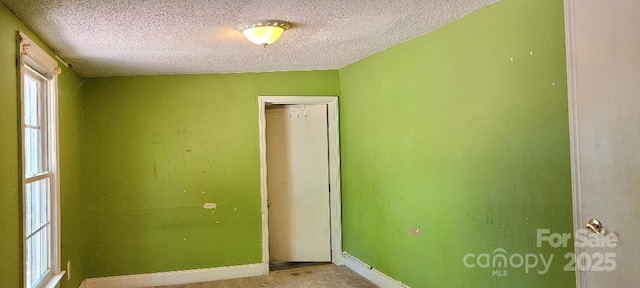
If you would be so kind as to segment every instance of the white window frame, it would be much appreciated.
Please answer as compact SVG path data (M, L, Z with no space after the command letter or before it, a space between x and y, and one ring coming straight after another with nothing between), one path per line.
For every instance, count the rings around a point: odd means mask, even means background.
M43 288L56 287L62 278L65 272L61 270L60 251L61 253L60 238L59 176L58 123L58 85L57 76L61 71L56 61L39 47L23 33L18 32L19 46L20 119L20 134L21 166L20 164L22 205L23 271L23 287L28 288ZM26 184L45 178L49 179L50 190L48 203L50 227L49 260L50 269L44 278L33 287L28 286L27 279L27 233ZM27 177L25 169L25 152L24 85L25 75L30 73L30 69L43 76L47 83L46 91L48 102L41 108L46 110L46 118L43 118L44 133L46 141L48 171L44 173Z

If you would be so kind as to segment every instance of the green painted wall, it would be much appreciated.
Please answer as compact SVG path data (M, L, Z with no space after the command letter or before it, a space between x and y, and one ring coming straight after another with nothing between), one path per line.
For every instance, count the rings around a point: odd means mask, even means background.
M261 262L261 224L257 95L340 95L338 71L274 73L213 75L146 76L102 78L91 78L85 83L84 161L87 246L87 277L94 277L225 266ZM218 206L213 212L202 208L204 202L214 202Z
M0 3L0 136L0 198L0 260L0 281L2 287L20 287L22 281L21 246L21 223L19 218L21 214L20 197L20 186L18 129L18 79L16 62L17 48L16 32L21 31L27 34L32 40L37 41L42 48L49 49L5 6ZM73 71L62 66L63 71L59 78L59 119L61 176L62 257L62 262L64 267L68 261L72 261L72 281L62 280L62 287L77 287L84 278L83 252L81 248L83 240L82 233L81 170L77 168L81 166L82 102L81 84L83 79Z
M388 49L340 70L341 90L341 135L344 245L345 250L377 269L414 287L575 287L574 272L563 272L564 254L574 248L553 249L546 245L536 248L536 228L568 233L572 231L571 191L563 13L563 0L504 0L447 25L429 34ZM465 268L462 258L468 253L492 253L496 248L503 248L510 254L543 253L547 259L555 253L550 272L542 275L520 268L509 268L505 277L492 276L491 269Z

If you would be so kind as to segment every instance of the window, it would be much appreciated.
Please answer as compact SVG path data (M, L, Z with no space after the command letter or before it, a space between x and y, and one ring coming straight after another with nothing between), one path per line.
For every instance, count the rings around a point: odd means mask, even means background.
M24 282L26 288L37 288L56 284L62 276L60 269L59 252L58 166L57 139L57 75L60 71L56 62L23 34L19 34L20 38L21 103L22 181L24 248Z

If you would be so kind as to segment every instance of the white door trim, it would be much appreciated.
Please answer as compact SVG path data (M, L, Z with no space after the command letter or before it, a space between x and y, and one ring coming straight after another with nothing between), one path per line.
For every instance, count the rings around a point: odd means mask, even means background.
M564 0L565 26L566 57L567 65L567 78L569 115L570 143L572 188L573 210L573 222L574 232L582 228L583 222L582 216L581 183L580 159L578 119L577 75L575 53L574 6L574 0ZM586 277L585 272L576 269L576 288L586 288ZM585 248L575 247L575 255L579 255L583 252Z
M266 114L265 109L268 104L306 104L310 105L317 104L326 104L328 115L329 165L330 203L331 247L332 251L331 254L332 262L336 265L343 265L342 248L341 221L340 167L339 138L338 97L333 96L325 97L301 96L258 96L259 114L260 167L261 189L262 231L262 262L265 275L269 272L269 239L268 220L267 197L267 172L266 149Z

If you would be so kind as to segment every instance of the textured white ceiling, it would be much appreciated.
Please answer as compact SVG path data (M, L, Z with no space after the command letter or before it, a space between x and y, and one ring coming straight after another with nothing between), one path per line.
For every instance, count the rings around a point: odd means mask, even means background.
M500 0L312 0L302 1L270 0L9 0L0 0L31 28L81 75L91 77L126 75L221 73L337 69L389 47L431 31L453 20ZM284 33L279 41L265 48L255 45L234 29L236 23L259 19L279 19L292 22L294 27Z

